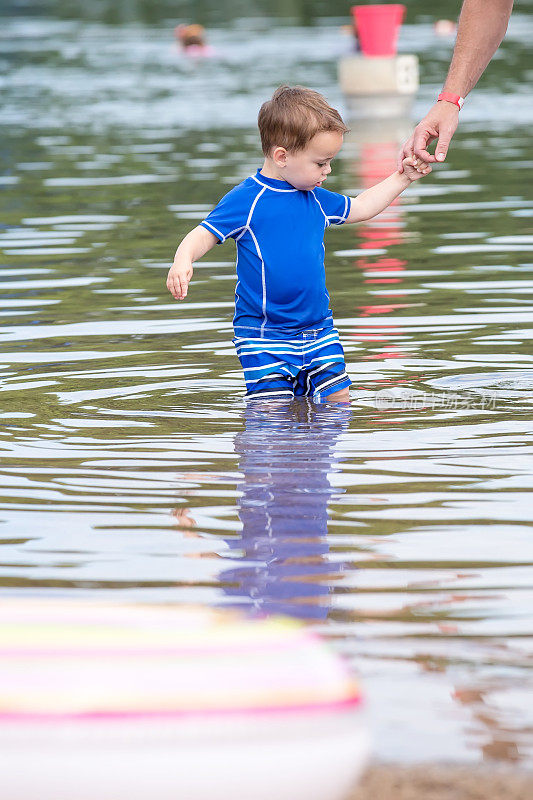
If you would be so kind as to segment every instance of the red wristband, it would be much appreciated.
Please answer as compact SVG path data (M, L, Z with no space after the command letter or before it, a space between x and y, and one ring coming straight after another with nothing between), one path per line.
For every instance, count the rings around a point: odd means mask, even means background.
M442 100L450 102L456 105L460 110L464 103L464 98L456 94L446 91L442 91L438 96L437 101L442 101Z

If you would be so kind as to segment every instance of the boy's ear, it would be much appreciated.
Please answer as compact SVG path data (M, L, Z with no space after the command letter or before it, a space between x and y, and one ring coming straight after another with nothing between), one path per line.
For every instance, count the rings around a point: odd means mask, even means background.
M275 146L272 151L271 157L275 164L279 167L284 167L287 162L287 149L281 146Z

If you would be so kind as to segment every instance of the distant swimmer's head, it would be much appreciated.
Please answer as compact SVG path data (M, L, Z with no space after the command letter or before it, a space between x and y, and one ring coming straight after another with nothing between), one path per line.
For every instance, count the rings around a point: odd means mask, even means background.
M322 95L311 89L299 86L292 87L284 85L278 88L271 99L262 105L258 117L258 123L263 151L267 162L273 171L297 189L312 190L324 182L331 171L331 162L342 146L344 134L349 131L337 110L330 106Z
M205 31L204 26L197 24L179 24L174 30L176 39L185 50L190 47L202 47L206 46Z

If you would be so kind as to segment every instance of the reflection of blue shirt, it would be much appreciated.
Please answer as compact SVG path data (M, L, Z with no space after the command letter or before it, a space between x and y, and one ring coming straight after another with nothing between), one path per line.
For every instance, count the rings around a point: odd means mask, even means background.
M291 335L308 328L325 328L333 326L325 280L323 236L326 227L345 222L350 210L350 198L319 187L309 191L297 190L285 181L264 177L258 169L255 175L246 179L224 196L215 208L201 224L213 233L222 242L231 236L237 243L237 281L234 325L236 335L246 337Z
M240 562L220 572L219 579L225 592L242 607L259 614L280 613L311 619L327 618L332 584L344 571L344 562L330 558L328 536L328 503L332 497L343 493L344 489L332 487L328 474L338 470L335 449L339 438L348 427L352 413L350 407L321 405L312 406L308 403L282 404L267 411L259 401L246 405L244 413L246 429L235 436L235 446L244 480L237 487L242 494L237 510L242 524L242 536L226 540L235 559L240 552Z

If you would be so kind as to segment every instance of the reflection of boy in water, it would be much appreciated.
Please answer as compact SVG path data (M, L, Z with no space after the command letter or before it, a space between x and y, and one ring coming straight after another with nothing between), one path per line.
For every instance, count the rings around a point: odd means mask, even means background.
M241 493L238 512L242 525L242 536L225 540L231 551L232 560L237 557L236 551L241 551L243 564L222 570L218 577L223 589L239 606L261 613L282 613L305 618L322 619L327 617L332 583L343 570L342 562L330 562L327 536L328 500L343 490L331 487L328 477L338 460L334 452L339 437L348 427L352 411L346 406L313 405L307 402L280 404L256 403L245 407L245 430L235 436L235 449L240 457L239 466L244 478L237 488ZM182 511L179 520L184 526L192 524L190 516Z

